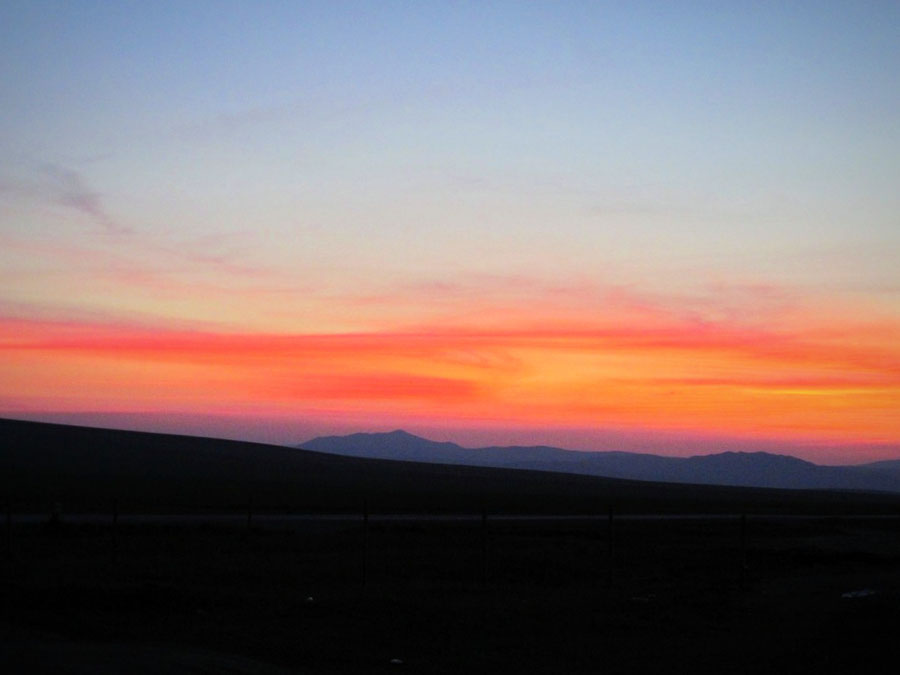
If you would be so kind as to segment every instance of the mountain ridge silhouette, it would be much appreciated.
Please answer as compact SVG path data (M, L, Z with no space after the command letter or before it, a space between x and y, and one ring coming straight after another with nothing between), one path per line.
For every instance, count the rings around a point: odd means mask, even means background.
M760 451L733 451L685 457L673 457L653 454L618 451L577 451L546 445L524 446L494 446L467 448L448 441L433 441L399 429L389 432L362 432L341 436L321 436L300 444L295 447L347 456L485 467L525 469L572 473L613 478L699 484L798 489L833 489L900 492L900 460L886 460L869 464L836 466L822 465L789 455Z

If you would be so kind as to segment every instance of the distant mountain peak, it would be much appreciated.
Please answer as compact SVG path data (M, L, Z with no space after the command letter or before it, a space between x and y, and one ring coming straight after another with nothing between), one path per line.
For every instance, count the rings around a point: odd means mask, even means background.
M401 429L394 430L385 432L381 431L365 432L358 432L344 436L329 436L324 438L339 438L362 439L404 440L415 440L428 441L426 439Z
M456 454L465 450L454 443L433 441L414 435L400 428L389 432L373 432L357 433L344 436L329 436L312 439L300 445L304 449L363 457L412 460L451 463L457 463Z
M392 431L378 434L377 432L371 435L382 435L394 437L409 438L422 438L402 429L397 429Z
M778 462L786 464L803 465L812 467L817 465L812 462L790 455L775 453L764 451L722 451L724 452L705 455L696 455L688 459L702 459L708 461L729 461L750 462L759 462L774 463Z

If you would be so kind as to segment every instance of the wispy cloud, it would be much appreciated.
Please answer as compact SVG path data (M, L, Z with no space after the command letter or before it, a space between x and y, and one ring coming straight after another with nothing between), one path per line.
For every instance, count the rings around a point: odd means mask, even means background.
M276 381L263 384L257 391L262 395L272 395L294 399L323 401L342 400L366 401L377 400L399 402L412 400L427 401L439 404L450 402L466 402L480 397L481 389L478 383L467 379L410 375L399 373L373 374L322 374L305 377L287 382Z
M32 261L32 268L20 271L6 270L0 273L12 280L21 278L33 283L42 274L33 267L33 261L42 259L50 263L47 274L56 274L56 270L63 270L69 282L83 288L89 283L108 288L110 283L115 283L120 294L125 297L135 293L166 296L197 297L204 294L209 303L221 296L265 298L269 296L280 297L308 293L311 287L297 274L290 274L267 266L243 261L238 251L221 247L216 243L225 241L224 235L175 241L173 237L160 236L154 237L136 232L126 237L115 237L111 246L97 247L82 241L68 241L62 238L50 240L23 235L11 235L0 233L0 246L7 251L16 251L26 260Z
M775 386L818 382L832 384L860 381L879 382L893 386L900 384L900 354L896 347L900 325L862 325L822 335L815 326L807 330L747 327L724 322L698 325L689 321L618 325L614 317L596 321L550 323L539 327L534 321L501 329L472 327L421 326L416 329L324 334L188 332L164 328L149 330L111 330L103 323L86 324L73 334L71 323L0 317L8 336L18 335L20 339L7 341L6 349L88 352L106 353L113 356L181 361L247 359L272 361L334 357L366 364L368 359L390 359L394 367L404 360L410 364L446 363L506 371L522 359L476 358L477 353L538 354L532 366L540 368L540 356L563 355L588 361L598 355L611 358L618 354L659 359L660 370L672 368L672 354L681 353L698 360L691 370L716 372L729 365L738 376L717 374L681 376L674 380L638 372L633 375L649 383L679 382L699 386L739 383ZM809 371L799 375L778 374L801 368Z
M107 233L117 235L128 234L132 232L131 228L124 226L109 214L103 203L101 195L89 186L81 173L73 169L53 164L44 164L41 168L41 172L46 181L48 195L55 203L74 210L89 218L96 226Z

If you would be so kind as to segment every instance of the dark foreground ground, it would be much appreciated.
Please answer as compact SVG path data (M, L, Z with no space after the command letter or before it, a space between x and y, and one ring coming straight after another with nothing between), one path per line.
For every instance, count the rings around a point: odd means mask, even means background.
M371 523L366 537L361 524L338 526L309 524L293 529L245 529L203 525L119 524L116 547L109 524L13 524L13 557L2 560L0 671L11 673L219 673L496 673L688 673L895 672L900 650L900 520L826 518L778 521L749 517L744 549L739 519L655 521L616 520L611 552L606 521L488 523L486 536L480 522Z

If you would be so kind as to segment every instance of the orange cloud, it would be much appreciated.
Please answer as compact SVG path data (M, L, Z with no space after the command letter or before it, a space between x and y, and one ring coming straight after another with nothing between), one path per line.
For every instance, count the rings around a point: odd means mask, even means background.
M401 414L461 421L491 419L510 424L624 426L705 432L889 442L900 442L900 328L887 322L829 324L823 317L806 323L785 321L782 330L743 325L735 321L699 321L647 312L642 319L605 316L593 321L522 319L504 329L463 325L337 334L218 333L69 321L0 320L0 396L6 402L31 408L136 410L169 408L173 410L341 410L374 415Z

